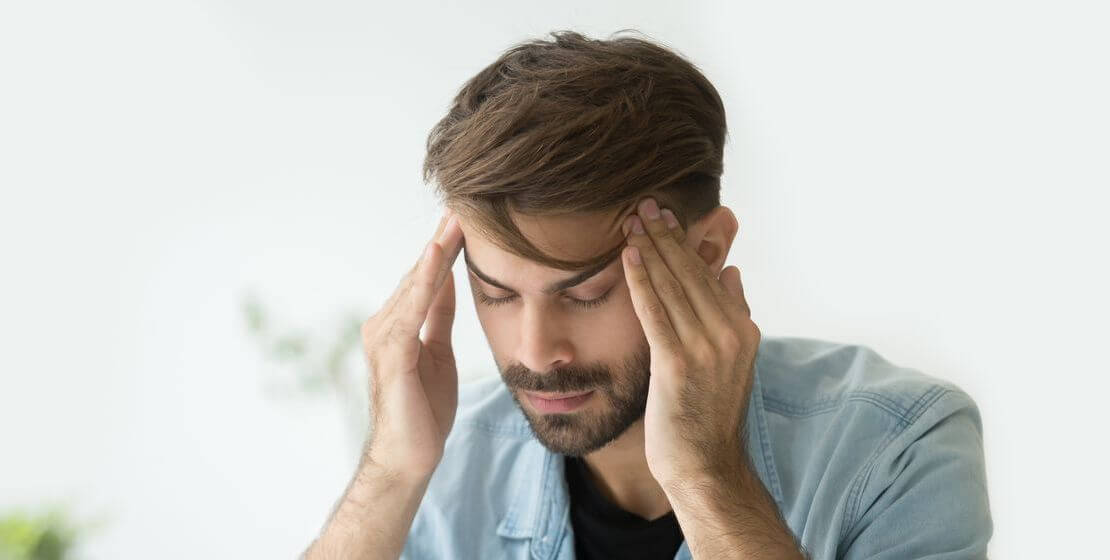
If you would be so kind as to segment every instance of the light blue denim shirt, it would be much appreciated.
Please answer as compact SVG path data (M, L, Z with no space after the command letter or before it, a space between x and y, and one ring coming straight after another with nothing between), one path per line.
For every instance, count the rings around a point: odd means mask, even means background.
M793 337L763 337L757 355L754 384L747 413L747 453L787 524L813 559L985 559L992 528L985 475L981 421L974 401L952 384L891 363L867 347ZM534 437L525 418L498 375L460 384L459 411L441 462L430 481L401 555L404 560L447 559L571 560L575 554L563 457L547 450ZM674 558L692 558L684 541Z

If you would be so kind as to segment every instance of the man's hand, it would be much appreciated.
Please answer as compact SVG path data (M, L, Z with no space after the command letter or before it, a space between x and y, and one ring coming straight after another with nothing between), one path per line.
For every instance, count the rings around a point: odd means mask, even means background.
M302 557L309 559L356 558L372 560L398 559L429 481L443 453L445 441L454 421L457 406L458 380L451 343L451 331L455 307L453 279L450 269L461 248L462 230L449 210L440 221L436 234L412 269L404 276L391 298L362 325L361 336L369 367L373 430L357 470L318 538L313 541ZM426 326L423 338L419 335L422 326Z
M451 342L451 331L455 309L454 284L450 269L461 248L462 233L457 217L447 211L441 220L435 235L416 264L403 278L391 298L361 328L362 343L369 367L373 430L369 442L367 459L387 472L398 476L429 477L441 458L446 438L453 424L457 407L458 378ZM426 323L425 335L420 339L420 329Z
M670 210L661 213L655 201L647 198L638 205L639 216L630 216L624 225L629 246L623 256L629 290L650 347L651 375L645 420L646 456L651 473L665 489L692 480L700 480L739 468L743 455L740 432L753 380L752 372L761 334L751 319L743 291L738 267L728 266L718 276L685 240L685 235Z
M754 365L761 337L744 296L738 267L729 266L717 276L689 242L672 213L660 210L653 199L640 202L637 216L630 216L625 224L629 247L622 254L630 294L650 347L651 372L645 420L645 451L649 469L667 495L694 558L793 559L804 557L794 537L748 460L741 432L754 380Z

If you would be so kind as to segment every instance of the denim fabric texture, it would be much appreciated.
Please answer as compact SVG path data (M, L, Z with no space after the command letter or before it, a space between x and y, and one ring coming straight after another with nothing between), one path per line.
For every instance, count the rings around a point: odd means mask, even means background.
M757 355L754 384L746 416L746 452L789 527L813 559L985 559L993 527L989 509L980 415L973 400L953 384L892 363L867 347L796 337L763 337ZM429 483L402 552L403 560L461 559L573 560L574 545L562 456L549 451L534 438L526 419L497 375L460 384L458 414L441 462ZM679 560L692 558L685 542L674 557Z

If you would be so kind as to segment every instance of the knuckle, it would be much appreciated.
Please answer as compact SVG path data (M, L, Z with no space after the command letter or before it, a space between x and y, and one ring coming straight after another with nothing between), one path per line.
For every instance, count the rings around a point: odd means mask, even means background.
M402 339L402 334L395 320L390 324L382 328L372 341L371 344L373 351L376 354L383 350L395 347Z
M705 341L699 341L689 345L688 351L692 362L707 367L711 367L715 365L717 358L716 349Z
M676 371L685 373L686 371L690 360L681 353L672 353L671 357L668 359L669 365Z
M413 268L404 274L399 281L394 292L393 297L396 298L408 290L411 284L417 268Z
M409 291L408 289L409 294L419 293L427 288L431 283L424 274L420 274L413 277L411 281Z
M724 297L725 305L732 310L741 314L743 314L746 312L744 303L734 296L734 295L726 293Z
M424 343L428 350L435 358L440 363L454 365L454 355L452 346L449 341L433 340Z
M673 297L677 297L683 294L682 286L677 282L672 279L662 283L661 292L666 296Z
M643 220L645 227L653 233L653 236L660 239L665 238L672 237L670 229L666 226L666 222L661 219L652 220Z
M739 350L740 344L739 336L733 330L726 330L718 336L717 344L725 354L734 354Z
M701 266L690 258L683 258L679 269L686 275L699 280L704 276L704 272Z
M382 339L383 346L388 347L395 347L396 344L402 342L405 338L401 328L400 329L395 321L386 331Z
M752 332L752 337L755 342L756 347L758 347L758 344L761 340L761 331L757 325L753 322L749 322L750 324L750 328Z
M655 316L654 322L657 332L664 333L669 333L669 324L664 314L660 314Z
M708 279L709 283L717 297L726 305L732 305L732 298L721 282L714 279Z
M452 306L438 306L429 311L430 313L444 319L450 319L454 318L456 314L456 309Z
M379 325L383 313L379 310L366 319L360 326L360 333L363 338L369 338L375 334Z

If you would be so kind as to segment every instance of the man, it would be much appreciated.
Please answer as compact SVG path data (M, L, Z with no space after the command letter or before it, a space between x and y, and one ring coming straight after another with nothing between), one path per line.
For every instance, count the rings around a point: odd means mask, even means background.
M536 560L583 558L984 558L991 531L978 411L969 396L950 384L892 364L867 348L799 338L762 337L745 299L738 267L723 265L739 228L735 214L718 203L726 118L718 92L692 64L665 48L630 36L601 41L566 32L516 46L465 84L429 138L424 179L435 179L448 209L427 249L384 306L363 325L362 336L371 374L373 430L354 478L307 556L311 558L530 558ZM462 251L477 311L501 376L459 385L450 342L456 300L451 266Z

